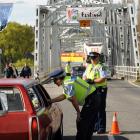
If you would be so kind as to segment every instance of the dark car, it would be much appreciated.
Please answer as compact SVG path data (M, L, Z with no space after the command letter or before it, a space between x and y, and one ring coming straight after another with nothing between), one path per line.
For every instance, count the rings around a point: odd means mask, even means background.
M86 67L82 66L73 66L72 69L72 74L73 76L77 76L82 77L84 72L85 72Z
M48 101L50 97L47 92L42 85L37 82L37 81L29 79L0 79L0 140L11 140L9 139L16 140L62 140L63 124L63 116L62 111L58 104L54 104L50 105Z

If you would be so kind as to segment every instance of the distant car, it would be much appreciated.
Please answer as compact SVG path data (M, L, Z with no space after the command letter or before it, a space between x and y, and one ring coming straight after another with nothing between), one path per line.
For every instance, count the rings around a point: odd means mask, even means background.
M107 73L107 79L110 80L111 80L112 75L110 70L108 68Z
M105 70L106 69L107 78L109 81L110 79L111 81L112 73L108 66L104 66Z
M9 139L16 140L62 140L63 128L63 114L61 108L56 104L57 103L50 105L48 101L50 97L47 92L42 85L37 82L37 81L29 79L0 79L0 140L11 140Z
M86 68L87 67L81 66L73 66L72 69L72 74L73 76L77 76L82 77L84 72L85 72Z

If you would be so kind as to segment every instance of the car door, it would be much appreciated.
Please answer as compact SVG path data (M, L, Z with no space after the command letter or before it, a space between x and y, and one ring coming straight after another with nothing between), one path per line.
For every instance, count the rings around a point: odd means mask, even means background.
M40 89L38 85L33 85L33 86L28 88L28 93L34 108L38 122L38 132L39 132L37 136L38 136L40 140L46 140L47 137L52 137L53 128L55 127L53 123L54 121L54 113L52 109L51 105L48 104L46 97L42 92L41 87Z
M0 87L0 96L4 96L2 97L1 98L1 103L3 102L5 107L4 107L7 111L4 113L0 115L0 140L11 140L9 139L18 140L27 140L29 139L28 126L28 113L25 111L23 99L21 90L15 87L8 87L2 86L4 87ZM3 112L3 110L1 107L1 112Z
M48 108L50 113L51 113L52 119L53 119L52 124L53 127L52 128L53 133L57 131L60 127L60 126L62 123L63 115L62 111L60 107L57 103L53 103L53 104L50 105L52 106L48 105L51 107ZM48 101L46 101L51 99L45 88L41 85L40 84L38 85L37 86L38 91L41 90L40 94L41 92L42 95L45 103L46 102L47 103L46 108L48 104Z

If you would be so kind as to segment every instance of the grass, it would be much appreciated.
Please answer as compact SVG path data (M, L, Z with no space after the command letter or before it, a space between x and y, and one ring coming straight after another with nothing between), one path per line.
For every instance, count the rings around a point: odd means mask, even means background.
M139 85L140 85L140 78L138 81L137 79L134 83L134 84Z

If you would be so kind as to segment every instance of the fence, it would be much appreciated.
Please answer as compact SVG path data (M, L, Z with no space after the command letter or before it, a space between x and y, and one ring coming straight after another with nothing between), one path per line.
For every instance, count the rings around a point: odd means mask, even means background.
M126 66L115 66L115 72L116 78L118 78L130 80L139 80L140 78L140 67Z

